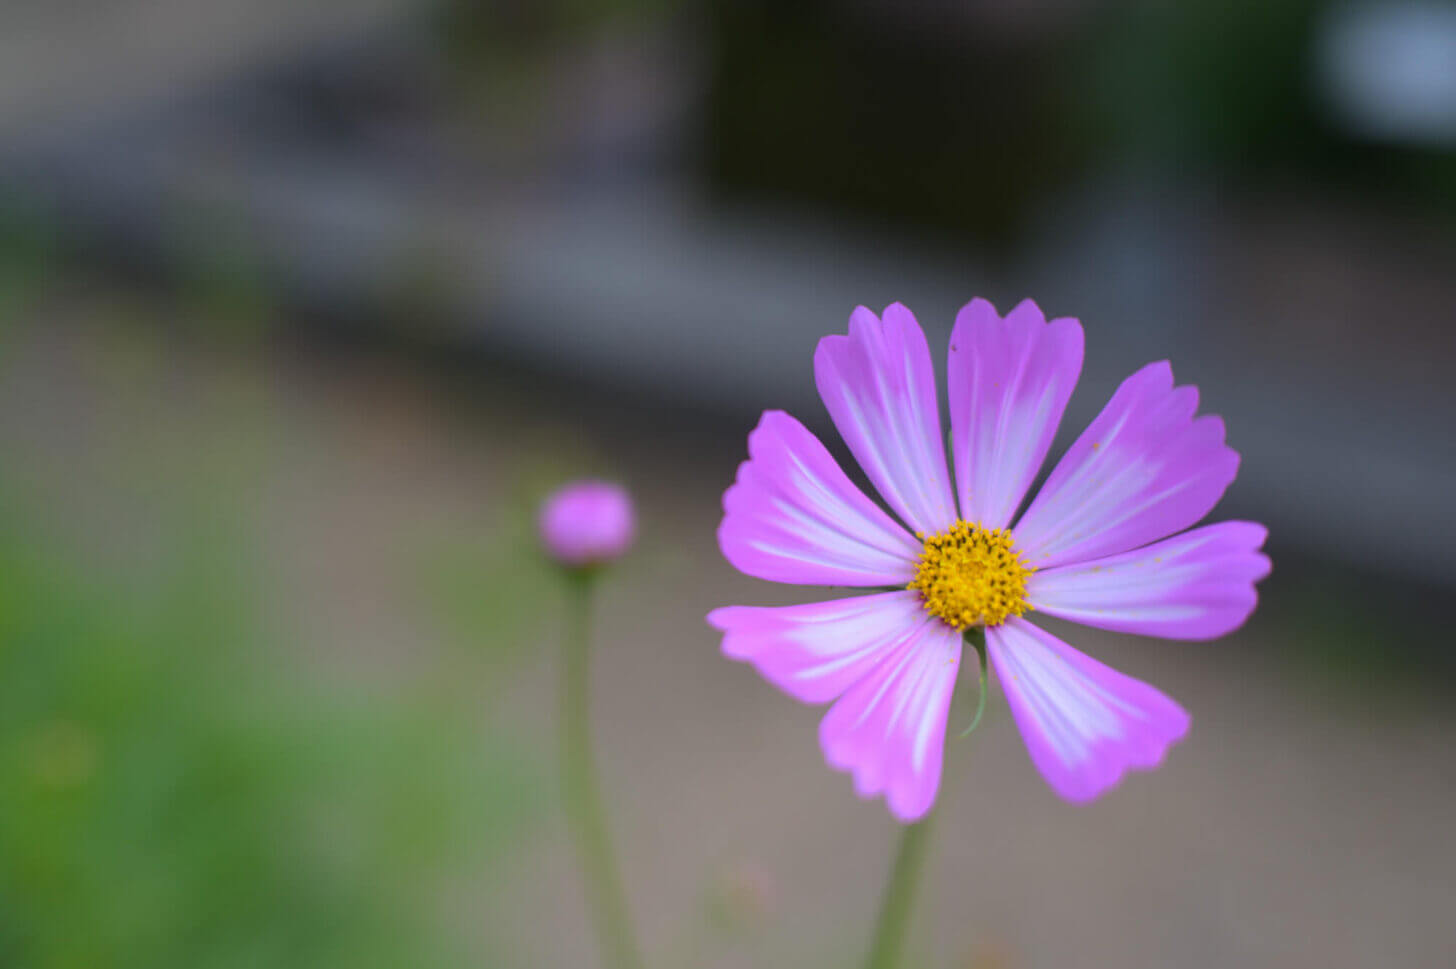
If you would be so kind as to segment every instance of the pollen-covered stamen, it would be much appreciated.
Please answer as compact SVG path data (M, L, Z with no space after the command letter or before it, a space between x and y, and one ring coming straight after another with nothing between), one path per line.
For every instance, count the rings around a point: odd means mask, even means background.
M920 592L925 609L954 628L964 630L973 626L996 626L1012 616L1019 616L1031 608L1025 597L1027 580L1036 569L1024 563L1008 529L985 529L975 523L957 521L950 529L930 535L918 534L924 543L914 579L907 587Z

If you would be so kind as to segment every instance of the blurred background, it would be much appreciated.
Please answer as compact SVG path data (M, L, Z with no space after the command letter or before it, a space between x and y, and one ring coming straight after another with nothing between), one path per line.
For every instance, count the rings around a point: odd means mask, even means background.
M590 967L596 958L557 803L552 689L562 591L534 547L534 504L556 482L590 473L624 481L640 500L640 548L607 579L596 642L597 745L628 882L653 966L841 966L855 962L870 930L896 826L820 761L815 718L718 653L707 610L803 597L735 574L715 550L719 503L760 409L787 407L836 443L812 388L811 351L858 304L908 303L941 356L956 307L981 294L1004 311L1026 296L1087 326L1087 366L1061 438L1068 441L1133 368L1164 357L1228 423L1243 471L1216 516L1268 521L1275 569L1249 626L1216 645L1180 645L1057 628L1075 644L1183 701L1196 727L1163 768L1082 809L1060 803L1034 773L999 694L974 738L951 742L936 856L912 948L925 968L1456 965L1456 765L1449 602L1456 584L1456 314L1456 7L1433 0L1033 0L5 0L0 16L0 959L4 967Z

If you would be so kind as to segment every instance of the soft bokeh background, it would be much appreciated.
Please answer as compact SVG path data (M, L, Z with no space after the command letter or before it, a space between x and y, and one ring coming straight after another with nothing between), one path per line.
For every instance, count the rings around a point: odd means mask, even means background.
M1182 700L1196 725L1159 774L1137 776L1090 808L1062 805L1034 773L999 696L973 739L951 742L937 856L912 947L925 968L1456 965L1456 720L1449 611L1456 574L1456 389L1456 8L1433 0L1189 0L1182 2L931 0L435 0L10 0L0 7L0 964L9 967L591 967L595 958L555 796L552 686L561 593L533 547L533 504L560 479L590 473L622 479L640 498L641 546L607 581L597 644L597 743L629 885L655 967L852 965L869 931L895 825L820 761L813 710L798 707L720 656L702 615L717 604L793 602L797 593L739 577L716 554L718 506L759 409L785 406L826 430L811 384L811 350L858 303L911 305L941 354L955 308L976 294L1084 319L1088 364L1063 439L1137 366L1166 356L1227 422L1245 466L1219 513L1267 520L1276 570L1248 627L1217 645L1170 644L1081 631L1071 641Z

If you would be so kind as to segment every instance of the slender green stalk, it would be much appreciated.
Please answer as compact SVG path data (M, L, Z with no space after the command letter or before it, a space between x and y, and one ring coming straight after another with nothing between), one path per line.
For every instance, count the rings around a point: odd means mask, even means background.
M934 811L928 817L902 829L896 854L884 892L873 940L864 964L865 969L898 969L912 918L919 882L926 858L934 821Z
M617 863L608 834L605 812L591 749L590 710L590 616L595 575L583 572L570 576L568 628L561 663L560 696L561 768L565 811L574 836L579 863L604 965L610 969L640 969L643 965Z
M897 969L901 964L906 939L913 920L914 907L928 852L937 807L921 821L903 828L895 856L883 894L875 931L864 965L865 969ZM962 736L968 735L980 723L985 704L986 682L986 652L984 630L975 627L965 633L966 646L977 651L980 670L979 692L976 711L971 725ZM948 787L943 773L941 788L943 794Z

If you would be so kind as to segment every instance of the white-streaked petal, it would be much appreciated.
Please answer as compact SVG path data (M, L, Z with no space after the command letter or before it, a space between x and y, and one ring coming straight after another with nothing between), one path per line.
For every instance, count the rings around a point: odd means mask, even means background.
M819 739L829 765L852 774L857 795L867 798L883 794L892 814L906 824L922 818L932 808L940 783L947 716L963 650L961 634L937 620L927 619L910 631L880 663L840 697L821 722Z
M904 585L910 580L921 545L886 513L853 485L824 447L801 423L783 412L769 410L749 437L750 459L740 466L735 484L723 495L725 514L717 534L724 555L738 570L761 579L799 584L866 586Z
M1034 573L1028 584L1028 599L1035 609L1068 620L1110 630L1177 639L1205 640L1222 636L1243 624L1258 603L1254 583L1269 573L1270 560L1259 551L1268 533L1264 526L1251 522L1231 521L1198 528L1130 552Z
M814 359L816 384L839 432L873 484L895 512L916 531L937 532L949 526L956 519L938 407L934 372L925 336L910 311L900 304L891 304L880 319L863 306L852 313L848 336L832 335L820 340Z
M1160 765L1168 748L1186 734L1191 719L1178 704L1154 688L1095 661L1034 624L1019 618L986 630L989 655L1034 764L1057 793L1069 801L1089 801L1115 786L1129 770L1147 770Z
M956 485L962 517L990 529L1008 526L1046 457L1082 367L1084 339L1080 322L1069 318L1048 321L1033 301L1023 301L1002 320L989 302L978 298L960 309L951 338L948 359L948 388Z
M818 703L832 701L869 672L910 632L928 620L917 592L897 591L782 607L729 606L712 611L707 622L724 633L722 651L731 658L752 663L765 679L790 695L805 702Z
M1148 365L1124 381L1103 410L1065 454L1014 529L1016 541L1031 565L1043 569L1127 551L1176 533L1196 523L1214 507L1236 474L1239 455L1226 445L1222 419L1212 416L1194 418L1199 396L1194 386L1174 387L1171 368L1165 361Z

